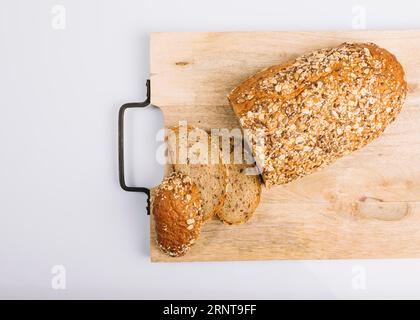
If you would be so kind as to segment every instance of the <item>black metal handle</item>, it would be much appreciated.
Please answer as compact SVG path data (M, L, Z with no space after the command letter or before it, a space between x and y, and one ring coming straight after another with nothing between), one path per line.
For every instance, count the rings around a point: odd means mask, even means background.
M150 189L145 187L133 187L127 186L125 181L124 150L124 119L125 111L130 108L140 108L147 107L150 103L150 80L146 80L147 94L146 101L138 103L127 103L122 106L119 110L118 125L118 145L119 167L119 183L122 189L129 192L141 192L146 194L147 198L147 214L150 215Z

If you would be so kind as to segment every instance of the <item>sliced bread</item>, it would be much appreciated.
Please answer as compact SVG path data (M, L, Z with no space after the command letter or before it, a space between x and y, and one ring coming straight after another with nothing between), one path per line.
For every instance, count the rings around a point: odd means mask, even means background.
M199 190L189 177L177 172L174 172L165 178L161 185L153 189L152 195L152 215L155 222L156 240L159 247L164 253L175 257L185 255L199 237L201 228L201 202Z
M206 131L188 126L178 126L168 130L167 137L168 159L172 164L174 171L188 175L197 186L201 195L202 203L203 221L210 220L222 207L224 202L226 190L226 169L221 162L218 146L213 146L211 139Z
M261 181L255 166L255 163L246 163L246 159L250 159L250 153L247 149L243 147L244 143L242 141L239 145L234 142L231 142L230 164L226 164L227 172L227 184L225 201L221 210L217 212L218 217L225 223L232 225L245 223L250 219L257 207L260 201L261 191ZM234 155L235 145L236 147L236 153L239 149L243 156L241 163L235 163L234 159Z

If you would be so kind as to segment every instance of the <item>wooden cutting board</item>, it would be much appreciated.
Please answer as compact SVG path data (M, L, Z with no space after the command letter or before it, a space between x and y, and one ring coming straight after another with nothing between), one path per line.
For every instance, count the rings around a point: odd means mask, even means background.
M292 183L267 190L263 188L261 203L254 216L248 223L240 226L227 226L216 220L211 221L203 226L201 238L186 256L179 258L168 257L161 253L155 244L153 218L151 222L151 261L190 261L288 259L327 259L420 257L420 30L404 31L292 32L167 33L152 33L150 43L150 54L151 102L163 111L166 126L177 125L179 120L186 120L189 124L207 129L214 128L238 128L239 124L226 99L228 92L242 81L265 67L281 63L313 50L337 45L346 41L367 41L376 43L394 53L405 69L409 88L409 94L402 111L395 122L391 124L380 138L358 151L339 160L329 167Z

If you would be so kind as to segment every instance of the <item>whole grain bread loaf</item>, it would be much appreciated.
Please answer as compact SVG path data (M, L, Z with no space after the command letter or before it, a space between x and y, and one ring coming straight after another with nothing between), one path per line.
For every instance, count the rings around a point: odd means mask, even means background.
M181 256L187 253L190 248L199 237L202 223L201 200L199 191L197 187L192 181L190 177L178 172L173 172L156 188L152 191L152 214L155 222L156 238L159 248L165 253L171 256Z
M229 94L228 99L240 122L246 136L253 146L253 153L262 172L262 176L267 187L274 185L287 183L312 172L331 163L341 157L364 146L381 135L387 125L393 121L401 109L407 89L403 68L392 54L372 43L345 43L337 47L323 49L304 55L289 63L268 68L256 74L241 84Z

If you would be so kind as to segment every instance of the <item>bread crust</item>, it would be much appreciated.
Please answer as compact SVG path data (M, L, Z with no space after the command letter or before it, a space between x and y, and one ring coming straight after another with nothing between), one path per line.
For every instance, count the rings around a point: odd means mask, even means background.
M404 70L394 55L372 43L345 43L335 48L321 49L298 58L294 61L284 64L267 68L246 80L229 94L228 99L243 128L248 140L255 140L257 132L263 136L264 148L253 145L253 153L262 171L262 176L267 187L274 185L287 183L310 173L331 163L342 156L362 147L381 135L387 125L393 121L401 109L408 88L404 77Z
M196 241L199 237L202 223L201 203L201 199L199 191L197 187L188 176L178 172L174 172L165 178L161 185L154 190L152 202L152 214L155 221L156 238L158 246L164 253L174 257L185 255Z

